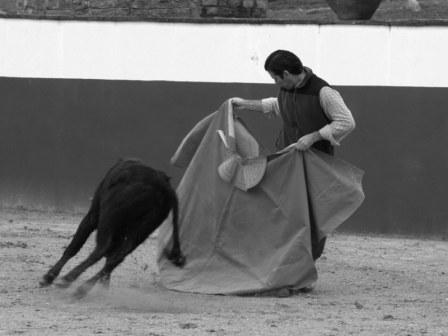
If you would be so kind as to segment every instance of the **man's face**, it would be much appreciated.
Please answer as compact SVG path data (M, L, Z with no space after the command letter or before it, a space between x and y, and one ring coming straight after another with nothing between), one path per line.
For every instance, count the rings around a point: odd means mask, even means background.
M286 89L292 89L296 86L296 81L294 77L288 71L284 71L283 76L283 77L280 76L273 73L269 71L270 77L274 80L275 84L281 88Z

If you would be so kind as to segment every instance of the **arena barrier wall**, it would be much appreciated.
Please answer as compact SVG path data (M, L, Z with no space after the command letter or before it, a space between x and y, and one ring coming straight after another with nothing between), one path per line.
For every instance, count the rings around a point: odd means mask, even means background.
M108 167L120 157L138 157L154 167L167 171L177 184L182 172L169 166L169 159L183 137L199 119L217 109L229 97L261 98L276 95L276 89L263 67L266 56L275 49L287 49L296 52L303 62L342 93L357 122L357 128L337 150L339 156L365 170L365 202L355 215L342 226L343 231L407 234L425 236L448 237L448 208L445 204L448 195L445 176L448 166L448 155L444 145L448 143L448 68L445 64L448 54L448 27L406 27L355 25L202 24L197 23L58 21L42 20L0 19L0 96L1 102L0 131L0 206L60 211L85 211L97 183ZM258 116L248 118L249 125L265 146L271 147L279 125Z

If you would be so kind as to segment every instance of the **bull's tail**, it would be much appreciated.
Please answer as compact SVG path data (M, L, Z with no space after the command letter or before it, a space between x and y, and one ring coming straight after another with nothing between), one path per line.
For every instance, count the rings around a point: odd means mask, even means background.
M179 267L185 266L186 259L181 251L180 244L179 234L178 219L179 208L177 195L173 189L172 202L171 201L172 206L172 223L173 227L172 234L172 239L173 243L172 247L171 252L168 253L167 258L175 265Z

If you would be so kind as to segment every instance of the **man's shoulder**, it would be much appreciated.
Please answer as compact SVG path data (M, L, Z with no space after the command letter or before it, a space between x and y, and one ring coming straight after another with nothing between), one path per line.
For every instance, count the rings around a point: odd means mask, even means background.
M311 83L319 88L319 90L323 88L324 87L330 87L331 89L331 85L325 80L318 76L314 74L312 78L310 78Z
M331 87L326 81L314 74L308 79L307 83L303 88L304 93L315 95L318 96L322 88L327 87Z

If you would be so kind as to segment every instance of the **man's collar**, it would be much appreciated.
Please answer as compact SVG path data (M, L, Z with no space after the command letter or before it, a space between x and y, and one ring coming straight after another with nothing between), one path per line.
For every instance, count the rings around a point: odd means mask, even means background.
M305 76L302 81L301 81L294 87L297 88L301 88L305 86L313 74L312 70L310 68L306 67L304 67L304 70Z

